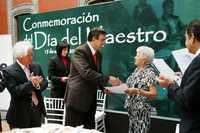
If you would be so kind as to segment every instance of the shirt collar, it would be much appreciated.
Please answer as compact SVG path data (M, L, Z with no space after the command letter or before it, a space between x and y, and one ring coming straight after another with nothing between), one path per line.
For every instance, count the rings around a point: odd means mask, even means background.
M87 42L88 45L92 53L93 56L96 52L97 51L93 48L89 42Z
M198 49L194 56L196 57L196 56L200 54L200 49Z
M20 60L16 60L17 62L24 71L25 66L18 61Z

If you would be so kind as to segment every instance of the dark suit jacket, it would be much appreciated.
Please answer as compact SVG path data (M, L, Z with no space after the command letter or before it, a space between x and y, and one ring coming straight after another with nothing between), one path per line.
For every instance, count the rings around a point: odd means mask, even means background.
M79 111L86 112L90 109L93 103L96 103L96 97L97 87L103 89L102 86L107 82L109 78L102 73L101 70L101 55L98 51L97 54L97 65L94 64L92 53L88 45L89 44L83 44L76 49L71 62L70 72L70 76L68 80L67 89L66 93L65 94L65 101L67 106Z
M200 102L200 53L198 56L194 58L194 59L189 66L185 72L183 76L182 81L180 87L176 84L170 85L168 91L169 89L169 97L174 100L181 110L181 118L180 133L200 133L200 110L199 106Z
M66 57L68 61L68 62L67 66L64 65L62 61L58 56L56 56L52 57L49 61L48 72L49 79L50 79L52 84L51 85L51 96L53 97L60 98L64 98L64 96L66 88L66 84L67 82L65 83L61 81L61 77L67 77L69 75L70 67L70 59L67 57Z
M1 71L0 72L0 92L3 92L5 88L5 83L3 81L3 75Z
M42 113L45 114L45 109L41 92L45 89L47 88L47 81L43 75L42 71L40 66L36 64L31 64L30 67L30 72L34 72L34 75L39 75L43 77L43 81L40 85L40 90L36 90L36 88L32 85L31 81L28 81L28 80L25 73L22 69L17 62L12 65L4 69L3 72L5 79L6 86L11 96L10 106L9 107L6 118L8 123L15 126L16 127L22 128L26 128L30 126L30 114L32 103L32 91L35 91L37 97L39 101L38 107L39 106L40 108Z

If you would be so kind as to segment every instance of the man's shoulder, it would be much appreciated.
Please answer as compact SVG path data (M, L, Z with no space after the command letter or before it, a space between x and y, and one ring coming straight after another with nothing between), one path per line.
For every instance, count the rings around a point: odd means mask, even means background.
M89 47L87 43L83 44L82 44L75 49L75 52L83 51L87 51L87 50Z
M89 44L85 43L83 44L82 44L75 49L85 49L88 45Z
M13 64L12 64L6 67L1 71L3 71L3 75L4 74L8 73L12 75L15 74L16 69L18 69L18 66L17 65L19 64L15 63Z
M18 64L17 63L16 61L15 63L14 63L10 65L9 65L2 70L8 70L9 71L10 70L17 69Z

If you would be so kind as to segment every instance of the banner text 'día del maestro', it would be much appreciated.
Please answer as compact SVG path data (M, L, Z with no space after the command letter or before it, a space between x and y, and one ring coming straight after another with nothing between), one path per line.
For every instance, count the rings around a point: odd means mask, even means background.
M101 51L103 56L102 70L106 74L113 75L119 77L124 83L127 78L133 71L135 67L134 62L135 51L138 46L145 45L152 47L155 50L156 58L163 58L168 64L171 67L176 71L178 69L176 63L171 54L171 51L177 49L184 47L184 39L185 27L192 19L200 17L198 13L200 8L200 4L198 5L196 0L192 2L185 0L180 1L176 0L171 4L167 3L164 4L164 0L148 0L146 4L140 4L139 0L131 1L133 0L126 0L122 1L117 1L104 4L76 8L39 14L20 16L19 19L19 40L30 40L34 46L34 60L41 64L43 71L47 77L48 63L49 58L55 55L55 47L60 40L65 40L71 45L70 56L72 56L75 48L87 41L87 36L92 27L100 26L108 32L105 45ZM169 101L167 97L167 90L163 89L158 86L157 88L158 94L157 98L151 102L152 105L156 114L162 116L177 117L176 110L173 102ZM126 111L123 106L124 105L125 95L112 94L107 97L107 109L122 111ZM167 8L172 8L168 6L171 5L174 10L170 13L173 19L167 18ZM192 6L185 6L189 4Z

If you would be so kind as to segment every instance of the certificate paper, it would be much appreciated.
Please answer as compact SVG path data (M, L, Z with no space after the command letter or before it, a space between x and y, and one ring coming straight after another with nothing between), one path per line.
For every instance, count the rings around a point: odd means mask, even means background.
M184 74L185 71L193 59L194 57L194 55L188 52L189 51L185 48L181 49L180 49L172 51L172 54L176 61L182 73Z
M153 62L154 65L160 73L161 74L166 76L173 80L175 80L178 84L179 86L181 82L181 78L176 75L175 73L167 64L163 59L154 59Z
M107 89L112 93L122 94L126 92L124 92L127 88L128 90L128 86L124 83L120 84L119 86L105 87Z

